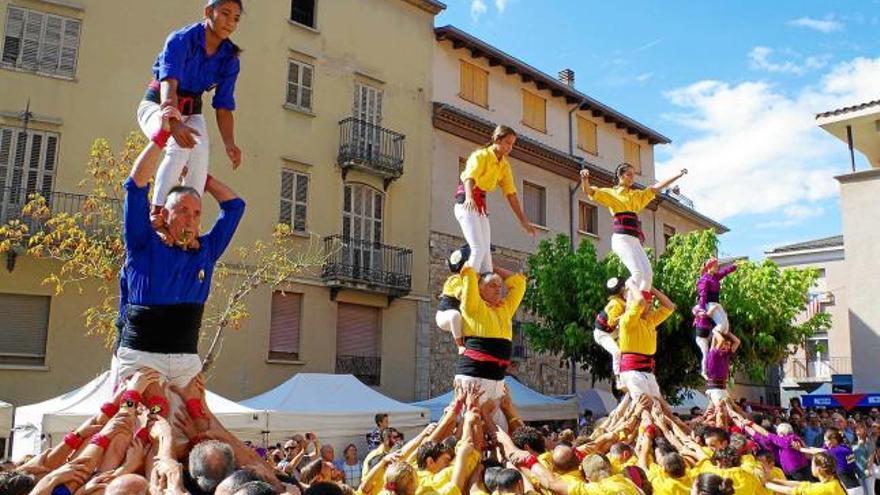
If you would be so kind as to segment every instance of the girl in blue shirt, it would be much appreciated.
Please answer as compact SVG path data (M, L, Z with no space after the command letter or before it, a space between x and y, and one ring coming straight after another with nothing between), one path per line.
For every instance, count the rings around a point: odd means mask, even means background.
M235 170L241 163L241 151L235 143L233 111L236 107L234 95L236 81L240 70L239 57L240 49L229 38L237 29L243 9L242 0L208 0L204 10L204 20L171 33L152 67L154 77L138 109L137 118L144 133L161 147L165 147L165 155L158 171L152 199L152 219L157 219L169 190L179 182L186 168L183 184L203 192L208 173L209 143L205 120L202 114L202 92L214 90L212 104L225 149ZM167 106L178 111L163 111Z

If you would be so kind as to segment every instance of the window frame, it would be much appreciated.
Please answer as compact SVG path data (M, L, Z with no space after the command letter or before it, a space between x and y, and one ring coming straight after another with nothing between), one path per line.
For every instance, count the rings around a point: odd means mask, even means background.
M526 210L527 193L526 195L527 188L533 188L541 191L541 198L540 211L543 217L543 223L539 223L530 218L529 219L531 225L543 228L547 228L548 219L547 210L547 188L539 184L527 180L523 180L522 184L523 196L523 210L528 218L528 213L524 210Z
M578 207L578 232L582 234L594 236L598 237L598 207L595 205L583 200L579 200ZM590 230L586 228L581 224L581 220L583 219L582 212L585 208L584 207L588 208L591 212L590 217L590 221L594 230Z
M286 167L282 167L281 174L281 180L279 196L279 212L278 223L291 226L291 231L298 234L307 234L309 229L308 214L309 197L311 190L311 179L310 174ZM293 175L293 181L290 198L283 198L284 177L287 172ZM297 186L301 177L306 181L306 197L305 201L297 201ZM297 206L302 206L305 210L303 217L303 230L296 229L297 214L296 210ZM290 203L290 224L283 221L283 209L285 206L285 201Z
M292 58L288 58L285 98L285 107L294 110L310 114L314 114L315 76L315 65ZM296 65L298 67L297 71L298 81L295 82L291 81L290 73L292 65ZM311 72L311 78L310 85L306 87L303 83L305 68ZM302 105L304 89L309 91L309 106ZM296 86L296 103L290 101L291 90L291 86Z
M577 145L579 149L593 156L598 156L598 124L580 115L577 115ZM582 143L582 123L591 126L594 146L593 150L586 147L589 143Z
M16 5L8 5L4 28L4 39L0 57L6 54L8 43L13 39L18 39L18 48L14 63L0 59L0 67L13 70L49 77L67 80L76 80L82 36L83 20L74 17L64 16ZM28 16L39 16L40 24L35 56L32 67L25 66L24 58L27 36ZM53 69L44 69L44 63L47 58L47 52L52 46L46 38L48 24L54 20L59 21L58 36L55 58L55 65ZM14 37L10 35L11 23L11 17L14 11L22 12L21 31ZM68 31L71 25L75 26L75 39L68 35ZM63 70L65 62L69 62L69 71ZM68 60L65 59L65 53L69 54Z
M462 99L485 109L489 109L489 72L478 65L460 59L459 78L459 89L458 96ZM471 98L465 92L465 65L470 69L473 82L473 89L474 93ZM475 84L477 80L474 76L479 73L483 73L484 90L482 95L477 96L477 85ZM484 96L484 101L480 101L480 96Z
M290 7L290 12L288 20L296 25L305 27L314 30L318 29L318 0L310 0L312 3L312 25L304 23L294 19L293 5L296 0L291 0Z
M538 94L523 88L522 91L522 116L521 123L526 126L532 129L547 134L547 99ZM542 127L537 127L535 122L530 122L528 118L529 116L527 99L530 98L535 102L540 101L543 107L543 122Z

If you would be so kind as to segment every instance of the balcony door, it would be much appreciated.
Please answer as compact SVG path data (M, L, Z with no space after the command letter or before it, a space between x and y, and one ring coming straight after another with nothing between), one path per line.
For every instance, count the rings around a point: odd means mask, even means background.
M346 184L344 193L343 216L343 236L344 240L341 253L344 264L350 266L354 277L361 280L379 282L383 270L382 249L382 243L384 200L384 194L380 191L364 184Z
M356 120L353 129L353 142L357 156L364 160L375 161L379 158L381 151L381 134L380 129L382 122L382 109L383 91L377 88L356 82L355 87L352 115Z

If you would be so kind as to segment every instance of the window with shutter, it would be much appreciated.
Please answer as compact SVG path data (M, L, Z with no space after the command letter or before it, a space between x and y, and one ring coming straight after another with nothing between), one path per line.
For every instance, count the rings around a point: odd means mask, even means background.
M471 102L484 107L488 107L488 72L477 66L461 60L460 65L460 97Z
M37 296L14 294L0 294L0 364L7 365L44 366L45 361L50 305L51 298L47 296Z
M343 211L343 237L350 241L343 245L342 254L346 264L350 264L356 270L381 270L383 264L381 245L383 237L383 208L384 194L380 191L364 184L345 184Z
M24 8L9 6L7 10L6 28L1 63L5 66L50 75L71 78L75 76L80 35L80 20L64 17Z
M624 162L632 164L637 174L641 174L641 164L640 145L636 142L624 138Z
M523 118L522 123L534 129L542 132L546 132L546 99L523 89L522 94Z
M22 128L1 127L0 132L0 195L0 220L4 223L19 216L29 194L41 193L52 207L52 197L59 136L53 133L29 130L25 132Z
M300 359L300 330L302 311L302 294L286 292L274 291L272 297L269 349L268 358L272 360L284 360L295 361Z
M308 112L312 111L313 78L314 72L314 68L312 65L293 60L289 60L289 65L287 87L287 96L286 103L296 109Z
M527 182L523 182L523 194L524 212L531 223L540 226L546 226L546 188Z
M579 231L595 235L598 235L598 230L597 226L598 222L598 210L596 206L580 200L579 205L579 222L578 227Z
M343 374L353 374L368 385L379 385L381 370L381 309L373 307L344 303L338 303L337 318L337 350L336 373Z
M303 233L307 231L307 214L309 175L291 170L282 169L280 201L279 223L290 225L295 232Z
M597 138L597 124L585 118L578 116L577 120L578 126L578 147L582 150L594 155L598 155Z

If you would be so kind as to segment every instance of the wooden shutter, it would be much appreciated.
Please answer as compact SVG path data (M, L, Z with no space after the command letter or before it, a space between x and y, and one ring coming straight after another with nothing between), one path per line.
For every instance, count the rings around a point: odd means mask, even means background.
M531 128L544 132L546 129L546 100L543 98L523 89L523 123Z
M269 352L269 359L299 360L300 347L300 330L302 307L302 294L292 293L283 293L279 291L274 291L272 297Z
M63 18L52 15L47 15L40 46L39 67L40 72L55 74L59 67L59 60L61 48Z
M641 166L640 145L636 142L624 138L624 161L632 165L635 169L636 173L641 173Z
M289 61L288 80L287 103L295 107L299 107L299 77L300 67L297 62L291 60Z
M305 232L307 229L307 211L308 185L309 177L308 175L289 170L282 169L279 214L279 223L290 225L293 230L299 232Z
M311 111L312 103L313 66L292 60L289 60L288 82L287 103L293 106L304 110Z
M25 10L17 7L7 6L7 16L2 57L3 64L16 64L20 56L24 26L25 16Z
M578 147L583 150L591 154L596 155L598 154L597 145L597 125L593 122L578 115Z
M12 364L41 366L45 364L45 358L50 305L50 297L13 294L0 294L0 364Z
M473 75L474 69L473 65L463 61L460 61L460 94L462 98L470 101L474 101L474 79Z
M301 232L305 232L307 228L307 207L309 176L305 174L296 173L296 184L294 198L294 210L293 227L295 231Z
M581 200L579 203L579 230L586 233L597 234L597 221L598 211L597 207Z
M295 181L295 173L292 171L282 169L279 214L279 223L293 226L293 193Z
M74 19L66 19L64 25L59 65L57 74L69 77L74 77L76 70L81 27L81 22Z
M31 70L35 71L38 67L39 59L39 50L44 19L45 15L39 12L31 10L26 10L25 17L24 30L22 40L22 49L18 66L26 70Z
M488 107L488 73L480 67L461 60L460 63L460 96L464 99L484 107Z
M337 355L344 356L380 357L380 308L344 303L338 303L337 324Z

